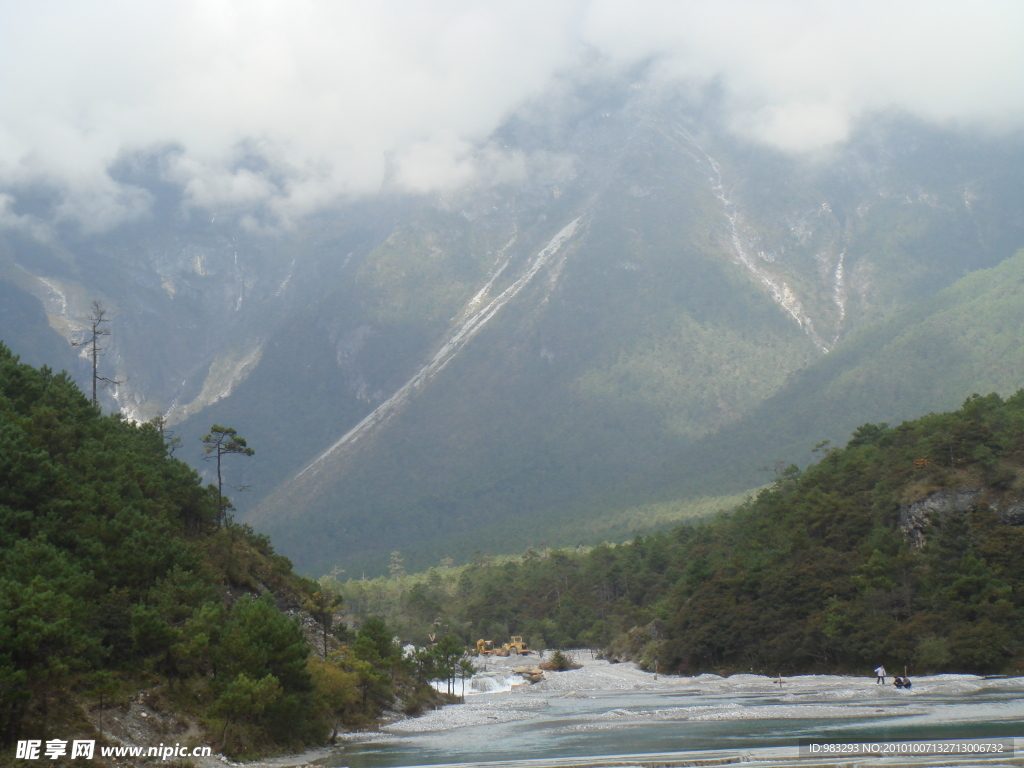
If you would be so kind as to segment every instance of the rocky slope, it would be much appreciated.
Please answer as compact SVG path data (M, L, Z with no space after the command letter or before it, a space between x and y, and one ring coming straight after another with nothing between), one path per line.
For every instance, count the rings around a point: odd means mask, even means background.
M669 498L738 491L764 482L756 467L805 453L822 432L798 406L811 379L871 365L871 332L975 270L996 265L1023 245L1024 143L942 131L893 116L870 119L848 144L819 159L796 159L733 138L718 124L714 96L689 97L605 82L567 96L545 97L511 117L492 139L520 162L516 174L428 199L386 193L270 232L230 211L208 220L182 207L180 194L144 162L130 170L159 202L151 219L96 236L50 228L6 230L0 238L0 288L16 310L3 330L16 351L38 350L83 378L88 372L41 319L66 339L76 338L91 300L107 304L112 320L104 374L127 382L106 395L106 405L136 419L165 415L184 439L183 457L198 460L197 438L214 422L236 426L258 453L231 468L231 483L253 490L235 503L309 573L335 566L376 569L394 548L421 565L446 554L515 550L532 543L565 543L575 536L573 521L618 514L629 507ZM970 375L950 381L937 365L932 387L877 392L867 413L838 406L852 421L893 420L950 405L980 386ZM775 418L785 439L749 437ZM533 520L539 541L516 536L514 522ZM836 418L837 440L851 424ZM822 400L834 412L841 397Z

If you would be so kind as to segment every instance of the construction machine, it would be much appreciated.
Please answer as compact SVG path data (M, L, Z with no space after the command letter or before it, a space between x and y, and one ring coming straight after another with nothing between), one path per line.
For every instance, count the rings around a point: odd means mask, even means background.
M510 654L523 655L527 655L532 652L527 647L525 642L521 636L511 636L510 642L502 645L502 655L506 656Z
M476 642L476 650L478 655L487 656L491 655L505 657L512 655L528 655L532 653L527 647L526 643L521 636L511 636L509 643L503 643L500 647L496 647L493 641L480 639Z

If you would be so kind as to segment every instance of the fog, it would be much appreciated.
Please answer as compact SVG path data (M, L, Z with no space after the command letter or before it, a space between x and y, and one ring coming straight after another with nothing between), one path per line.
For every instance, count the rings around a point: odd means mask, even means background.
M718 2L583 0L499 2L420 0L335 3L313 0L153 2L57 2L35 5L4 0L0 55L0 226L36 226L22 208L28 190L46 189L55 202L47 216L95 231L148 213L153 201L124 171L140 155L160 157L158 175L183 189L188 208L234 214L257 209L284 223L345 196L376 194L384 184L415 191L443 189L478 179L492 182L518 173L524 160L487 141L494 129L522 104L579 72L626 70L643 61L648 83L717 84L732 132L798 154L842 142L860 117L880 110L902 110L929 120L995 131L1018 128L1024 117L1024 6L1014 2Z

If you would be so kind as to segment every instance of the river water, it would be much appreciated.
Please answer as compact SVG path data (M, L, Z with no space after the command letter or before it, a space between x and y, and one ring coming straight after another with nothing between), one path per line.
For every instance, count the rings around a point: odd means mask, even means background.
M816 739L855 743L900 742L946 739L1005 739L1024 736L1024 678L983 678L959 674L916 678L910 692L876 684L873 677L807 676L777 680L755 675L672 677L650 675L631 666L584 659L584 669L550 674L543 683L486 693L467 692L466 702L386 727L382 732L355 736L325 764L360 768L632 754L711 750L740 751L768 747L788 747ZM501 682L502 661L492 661L489 672Z

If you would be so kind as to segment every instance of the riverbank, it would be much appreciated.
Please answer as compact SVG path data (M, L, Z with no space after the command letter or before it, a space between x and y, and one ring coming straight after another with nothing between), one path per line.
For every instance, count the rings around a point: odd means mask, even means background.
M544 681L530 685L512 672L513 668L531 666L540 661L538 657L495 657L478 661L481 673L505 672L508 683L502 690L477 693L468 683L465 688L465 702L429 712L420 717L400 721L382 728L378 734L349 734L357 740L386 738L391 735L437 732L470 726L530 719L540 710L549 706L549 698L584 697L595 693L638 692L700 695L731 694L762 696L793 700L791 706L775 702L767 709L756 707L685 707L657 714L658 718L709 719L755 719L764 715L775 717L851 717L864 714L860 707L870 707L873 714L885 713L906 715L917 711L906 707L915 691L922 693L940 690L950 693L967 693L984 687L984 678L967 675L945 675L921 678L909 692L877 684L874 676L854 677L814 675L780 678L751 675L678 677L645 672L631 663L609 663L586 651L573 654L574 660L582 665L579 669L547 673ZM623 719L623 713L613 713L604 717L603 722Z
M500 692L466 695L465 702L385 726L375 733L346 735L346 747L323 764L353 767L490 763L553 765L603 765L627 755L645 754L677 755L680 763L658 758L660 765L704 764L696 759L752 760L799 760L800 765L827 765L830 759L797 754L796 744L813 739L854 743L897 743L1024 736L1024 678L986 678L970 675L944 675L916 678L910 692L875 683L874 676L853 677L817 675L777 678L754 675L675 677L643 672L630 663L614 664L577 653L581 669L548 673L544 681L531 685L511 685ZM525 658L486 659L487 674L499 676L527 663ZM892 755L884 764L923 765L942 758L923 755ZM962 755L944 764L966 764L975 757ZM1024 764L1004 751L1005 764ZM878 762L878 756L864 755L856 759ZM989 766L994 757L977 757Z

